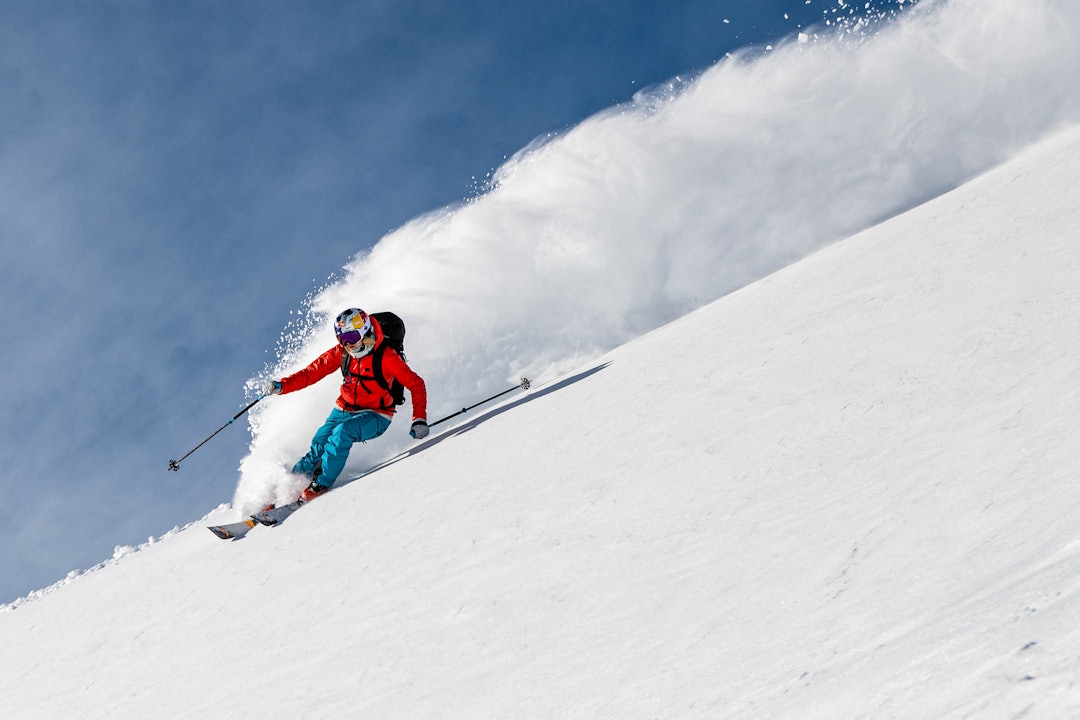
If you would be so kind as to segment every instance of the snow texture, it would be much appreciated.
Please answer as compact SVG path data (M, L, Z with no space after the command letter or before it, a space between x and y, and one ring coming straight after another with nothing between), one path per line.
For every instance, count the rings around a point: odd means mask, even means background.
M1008 88L1026 72L986 56L1026 37L1031 63L1061 66L1060 88L1075 84L1076 52L1057 20L1080 12L1062 3L936 3L853 47L812 41L780 46L753 63L734 57L670 96L611 112L519 155L477 202L419 219L390 236L312 299L310 313L283 341L281 369L301 364L327 341L321 318L359 295L372 311L392 305L410 319L410 356L438 395L433 416L531 373L543 382L495 407L467 415L421 444L386 438L401 453L369 473L361 452L346 483L283 522L229 543L214 538L202 525L235 520L246 504L282 488L260 484L304 444L334 395L332 382L269 402L257 416L234 507L227 507L12 605L0 614L0 687L5 717L532 718L1067 718L1080 716L1080 542L1075 515L1080 499L1074 437L1080 397L1080 125L1071 124L1017 153L1037 132L1070 120L1076 91L1053 92L1056 75L1043 73L1044 103L1008 103ZM790 104L812 110L797 144L775 140L794 128ZM685 173L701 194L671 194L665 181ZM722 169L763 165L768 187ZM681 125L652 148L653 126ZM778 99L775 109L745 97L756 92ZM595 198L606 187L624 214ZM676 111L687 103L711 107L714 114Z
M961 184L1063 124L1080 121L1080 50L1069 28L1080 26L1080 4L1043 0L1027 3L957 1L921 4L873 32L817 27L805 44L794 37L767 52L752 49L722 61L701 76L641 92L634 102L600 114L559 136L539 139L500 168L486 193L463 205L438 210L405 225L348 264L341 276L316 293L283 336L277 362L265 375L277 377L300 368L334 343L329 321L345 307L395 311L409 323L406 347L416 370L429 381L431 420L514 384L520 376L549 381L600 354L834 242ZM285 471L306 452L308 440L329 412L338 384L330 378L314 389L262 403L251 413L252 449L243 460L234 505L247 511L294 496L299 482ZM383 439L354 452L351 471L358 472L408 446L407 423L399 420Z
M959 189L825 250L416 446L397 460L338 489L273 528L258 528L241 541L222 543L200 526L189 527L0 616L0 688L8 717L539 718L1066 718L1080 715L1080 628L1080 545L1074 513L1080 501L1074 434L1080 395L1080 285L1080 129L1073 128ZM223 507L205 522L234 515Z

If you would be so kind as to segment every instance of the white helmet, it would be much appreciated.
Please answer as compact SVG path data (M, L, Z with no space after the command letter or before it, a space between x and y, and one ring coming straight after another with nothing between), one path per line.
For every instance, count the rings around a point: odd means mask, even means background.
M336 318L334 324L335 333L338 340L353 357L359 358L371 352L375 344L373 329L370 318L363 310L356 308L350 308L340 313Z

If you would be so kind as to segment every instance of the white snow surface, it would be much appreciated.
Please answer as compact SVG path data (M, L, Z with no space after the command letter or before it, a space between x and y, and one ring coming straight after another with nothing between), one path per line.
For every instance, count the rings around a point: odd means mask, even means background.
M287 332L267 376L279 377L305 365L334 343L330 320L345 307L395 311L406 319L408 359L430 385L430 419L438 418L527 377L548 382L601 354L811 253L960 185L1057 128L1080 121L1080 48L1073 28L1080 27L1080 4L1074 0L955 0L920 3L895 21L866 30L860 22L846 32L810 28L807 43L793 37L767 51L749 50L719 62L699 77L644 91L633 102L610 109L557 136L541 138L500 167L486 192L459 206L437 210L392 232L311 297ZM306 391L261 403L250 413L253 441L243 461L233 505L248 511L295 495L297 484L287 473L327 414L338 384L332 378ZM408 422L397 422L380 441L355 450L348 471L357 473L409 446Z
M726 59L690 82L676 81L523 150L500 169L482 196L407 224L355 259L302 307L265 376L294 371L332 343L326 319L347 305L396 310L407 319L409 360L430 383L431 420L531 376L537 385L413 443L400 419L385 437L356 451L338 488L276 528L257 528L244 540L222 543L204 529L296 491L286 472L331 406L335 381L256 405L234 503L37 593L0 609L0 706L3 718L747 718L1080 718L1080 541L1075 433L1080 396L1080 42L1080 4L1067 0L925 0L898 21L873 32L807 30L787 42Z
M1080 718L1080 531L1075 517L1080 498L1075 436L1080 395L1080 128L1074 126L954 191L831 246L484 413L475 413L379 469L342 485L275 528L257 528L241 541L219 542L201 525L236 518L229 508L39 596L0 615L0 688L5 718L750 718Z

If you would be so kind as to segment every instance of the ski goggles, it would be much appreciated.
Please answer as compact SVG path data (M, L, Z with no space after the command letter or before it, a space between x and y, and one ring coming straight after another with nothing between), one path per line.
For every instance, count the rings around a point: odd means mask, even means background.
M367 340L369 344L374 345L374 338L370 332L365 334L358 330L351 330L336 334L340 343L347 346L352 346Z
M363 337L363 333L358 330L351 330L337 333L337 337L340 343L344 345L353 345L361 341Z

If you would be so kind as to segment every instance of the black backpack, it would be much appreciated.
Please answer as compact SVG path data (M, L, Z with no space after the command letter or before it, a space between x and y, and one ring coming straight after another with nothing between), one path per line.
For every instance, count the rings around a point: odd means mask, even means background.
M395 379L392 383L388 383L382 371L382 358L387 346L392 348L405 360L404 346L405 326L400 317L391 312L381 312L370 314L379 324L382 329L384 338L374 349L372 355L372 367L376 383L391 394L394 405L402 405L405 401L405 387ZM349 353L343 353L341 370L346 379L349 374Z

